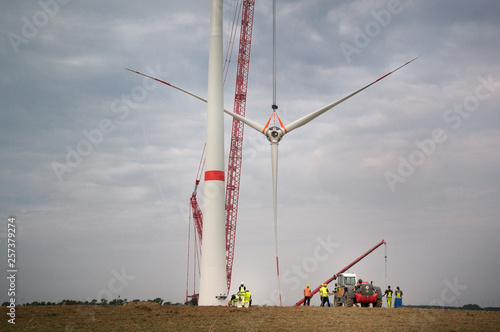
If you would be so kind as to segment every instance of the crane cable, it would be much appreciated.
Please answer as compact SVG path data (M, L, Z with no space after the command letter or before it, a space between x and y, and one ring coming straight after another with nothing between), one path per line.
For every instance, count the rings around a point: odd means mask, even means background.
M272 107L275 111L278 107L276 103L276 0L273 0L273 103Z
M385 278L387 278L387 243L384 243L385 255Z
M237 22L239 21L242 10L243 0L237 0L233 1L233 5L234 9L233 19L231 24L230 32L227 32L228 36L227 42L226 55L223 68L224 77L223 82L224 86L225 84L231 62L236 37L238 29L238 25Z
M274 115L278 107L276 101L276 0L273 0L273 106L272 104L273 113ZM275 233L275 242L276 260L277 272L278 290L280 306L282 306L281 287L279 271L278 245L278 240L277 221L275 217L274 229Z

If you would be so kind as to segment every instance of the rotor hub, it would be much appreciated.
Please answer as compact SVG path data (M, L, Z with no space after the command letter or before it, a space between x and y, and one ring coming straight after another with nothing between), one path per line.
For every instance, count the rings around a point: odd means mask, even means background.
M279 127L274 126L267 129L265 134L268 140L272 143L278 143L283 138L284 134L285 134L283 129Z

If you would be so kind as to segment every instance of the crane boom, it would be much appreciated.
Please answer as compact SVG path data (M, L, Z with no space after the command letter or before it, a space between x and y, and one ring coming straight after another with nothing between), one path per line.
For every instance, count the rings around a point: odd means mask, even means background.
M364 258L375 250L383 244L387 244L383 239L382 241L362 255L355 260L351 263L335 274L325 282L323 283L327 284L336 279L336 276L342 273L343 273L349 269ZM314 289L311 293L311 297L315 295L319 290L321 287L321 285ZM304 302L304 298L301 299L301 300L297 302L294 306L299 306ZM387 259L387 256L384 258Z
M228 163L228 167L226 189L226 199L225 203L226 211L226 263L227 283L228 295L230 290L234 255L236 229L241 171L244 124L233 117L231 139ZM243 0L240 30L240 34L238 58L237 69L234 105L234 113L245 116L249 69L255 0Z
M198 179L196 180L195 189L190 199L191 206L194 220L194 224L196 232L200 244L201 246L202 240L203 218L203 215L200 207L197 201L197 190L200 180Z
M189 298L192 298L196 296L196 276L199 275L199 265L196 264L200 262L202 240L203 218L202 211L197 201L197 190L200 183L203 172L205 159L204 155L206 145L203 150L196 178L195 185L190 201L191 206L190 211L190 223L188 235L188 249L187 266L186 289L186 298L185 302L187 303ZM190 250L191 246L190 242L191 226L191 221L193 221L194 235L193 256L193 295L189 295L190 254Z

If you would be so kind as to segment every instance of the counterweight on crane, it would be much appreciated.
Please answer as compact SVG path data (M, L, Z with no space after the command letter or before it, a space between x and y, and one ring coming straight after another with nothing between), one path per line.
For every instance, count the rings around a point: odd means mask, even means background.
M330 278L326 281L323 283L327 284L336 279L337 275L343 273L349 269L364 258L375 250L382 245L382 244L387 245L385 241L383 239L382 241L362 255L355 260L351 263L335 274ZM311 292L311 297L312 297L318 292L321 287L322 286L319 286ZM294 306L299 306L304 303L304 298L301 299L301 300L297 302ZM385 253L385 261L387 264L387 253Z

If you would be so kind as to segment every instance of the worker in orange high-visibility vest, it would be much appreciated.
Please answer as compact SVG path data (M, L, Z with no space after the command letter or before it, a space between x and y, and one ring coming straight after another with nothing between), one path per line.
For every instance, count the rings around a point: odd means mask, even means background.
M391 308L392 298L392 294L393 292L390 286L389 285L387 290L386 288L385 294L384 292L383 296L387 296L387 304L388 308Z
M310 286L308 283L306 287L304 290L304 306L310 306L311 293Z

